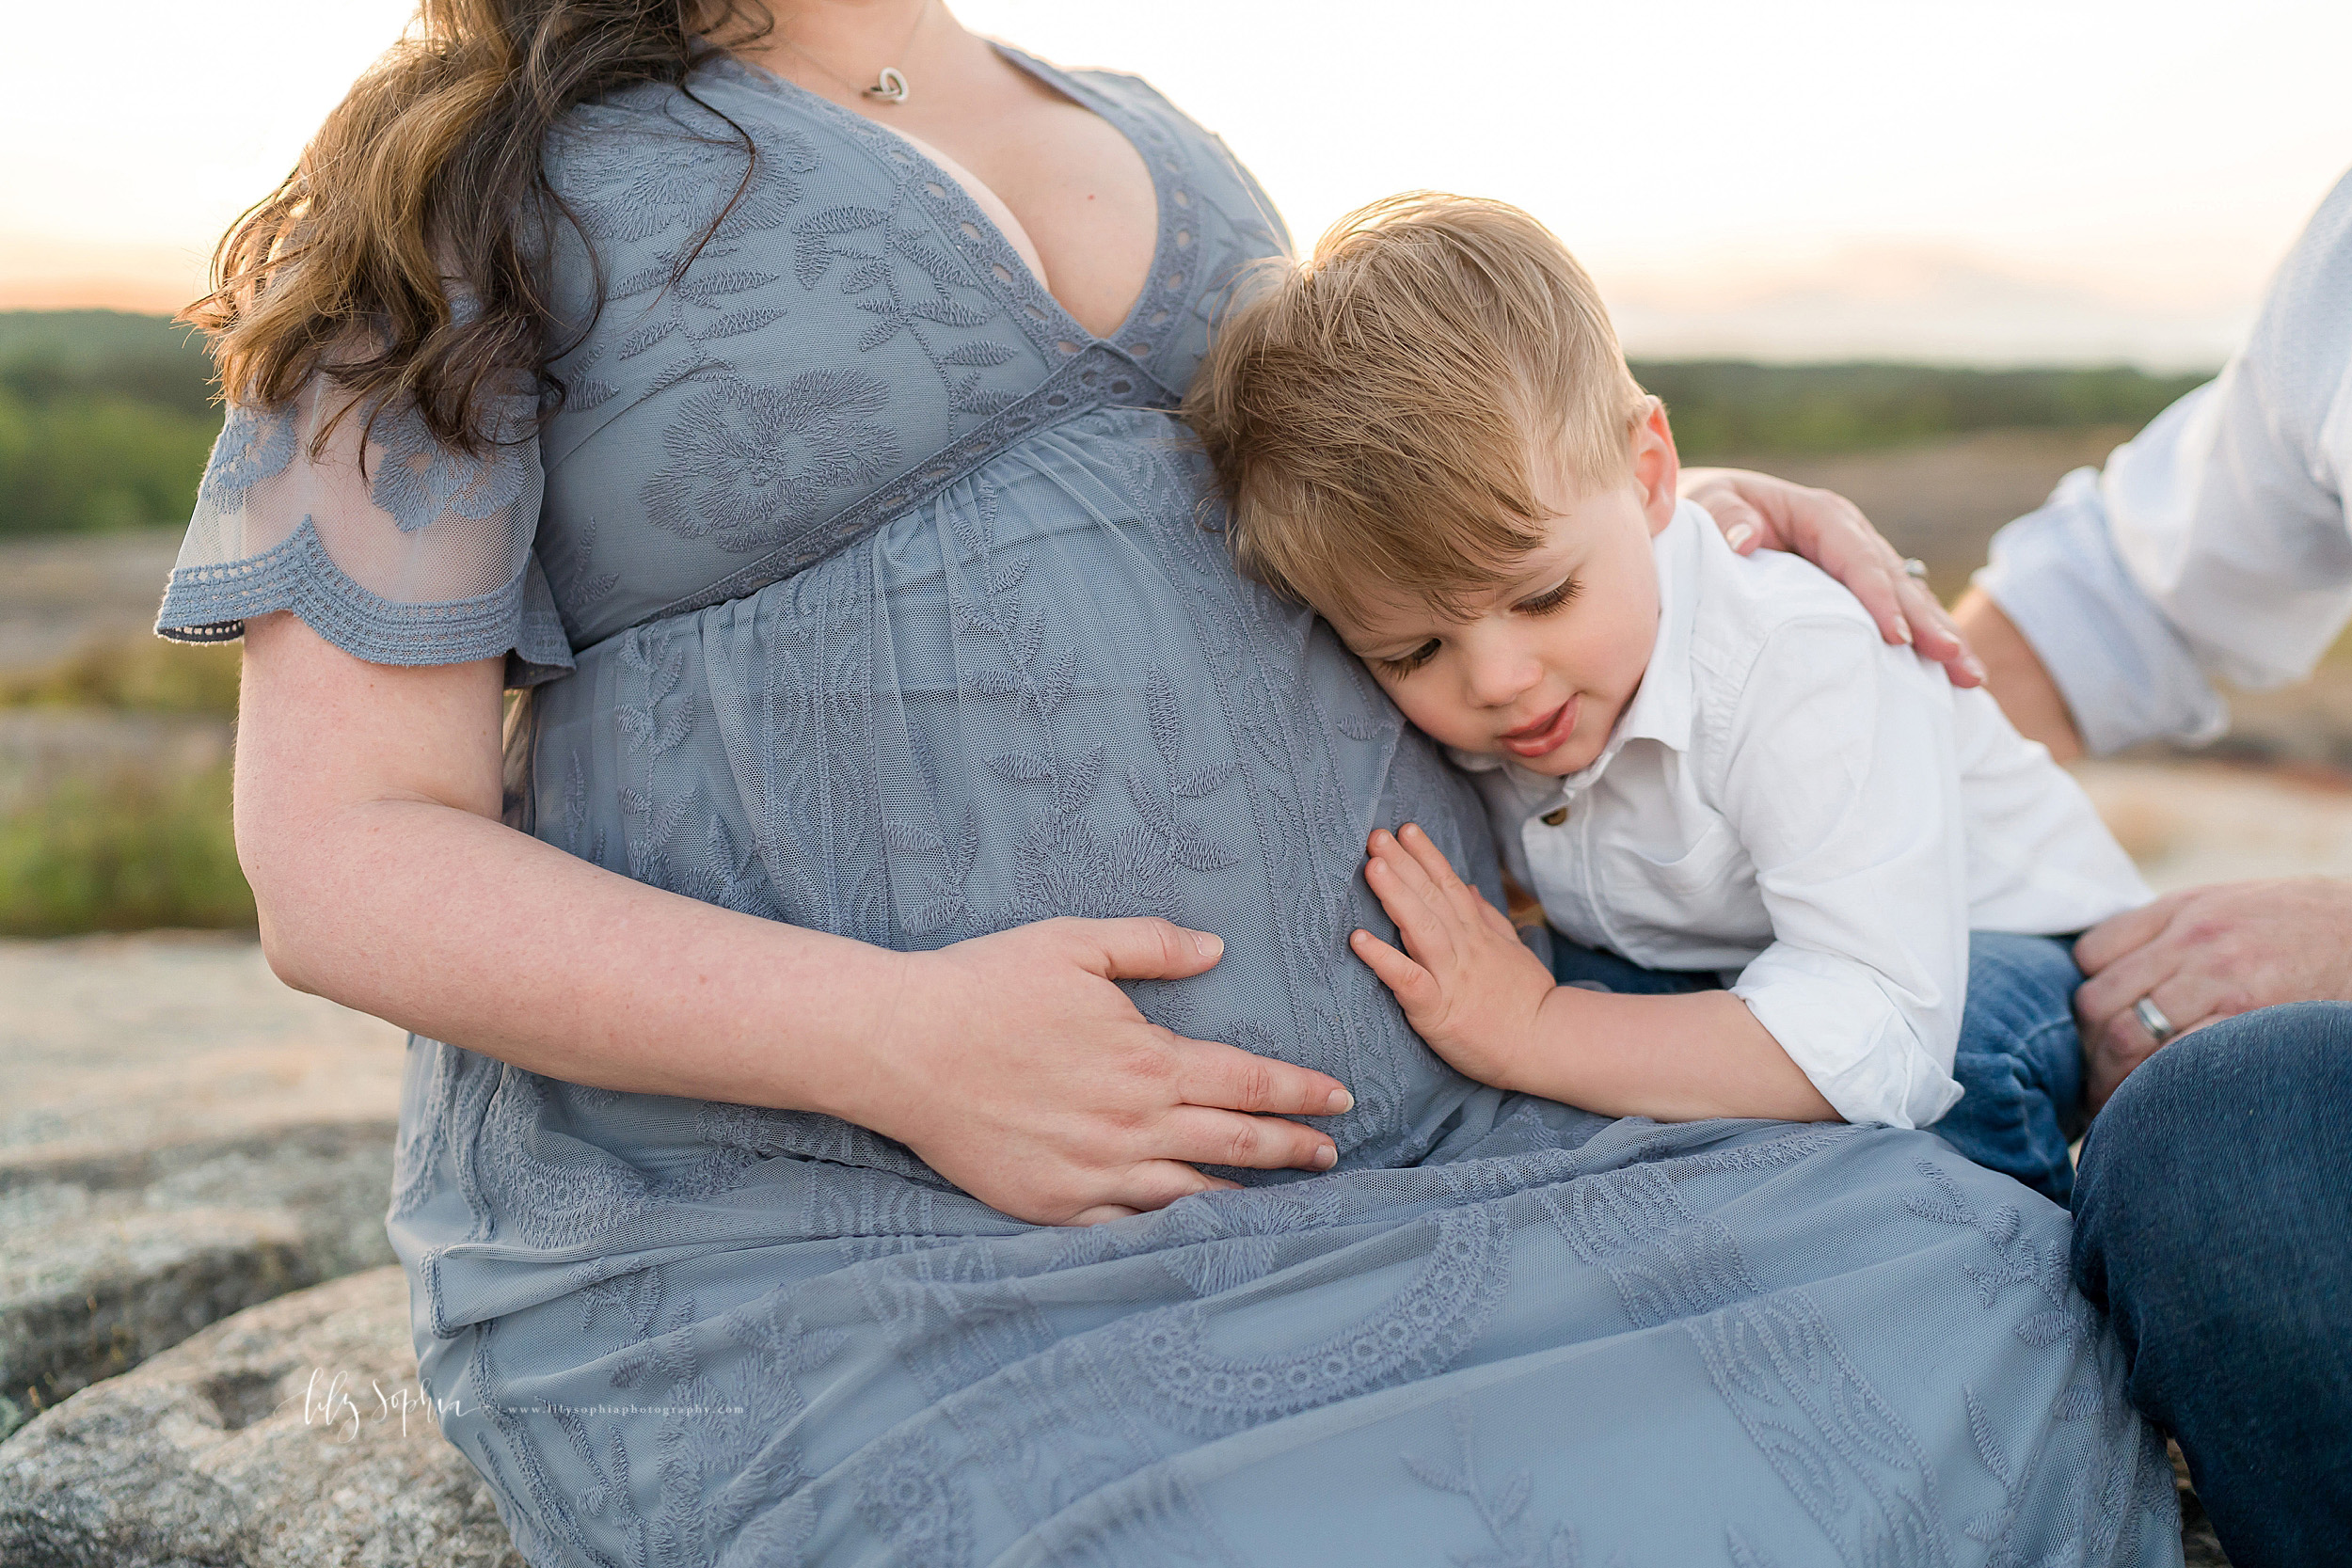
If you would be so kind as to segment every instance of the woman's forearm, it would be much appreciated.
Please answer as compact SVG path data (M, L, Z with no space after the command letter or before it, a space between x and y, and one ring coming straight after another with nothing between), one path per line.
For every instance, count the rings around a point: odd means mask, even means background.
M900 956L841 938L767 921L634 882L469 812L428 800L373 800L251 832L263 942L274 968L290 983L428 1036L574 1083L624 1090L850 1114L868 1101L871 1043L883 1035L902 964ZM332 854L266 847L294 835Z
M1739 997L1716 990L1676 995L1617 994L1559 986L1548 993L1538 1012L1536 1029L1508 1086L1612 1117L1643 1116L1661 1122L1723 1117L1818 1122L1841 1118Z
M364 663L329 645L290 614L248 623L237 737L235 811L238 853L257 899L265 954L287 982L439 1039L581 1085L849 1114L861 1106L905 959L869 945L725 911L605 871L501 824L501 673L497 660L409 669Z

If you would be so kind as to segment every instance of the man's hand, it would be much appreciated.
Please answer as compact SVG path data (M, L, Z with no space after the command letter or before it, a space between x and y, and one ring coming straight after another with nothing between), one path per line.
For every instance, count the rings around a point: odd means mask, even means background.
M2217 884L2178 892L2102 923L2080 940L2074 953L2089 979L2074 998L2086 1052L2088 1102L2095 1112L2135 1067L2159 1048L2132 1009L2147 996L2181 1036L2222 1019L2268 1006L2309 1000L2352 1000L2352 881L2316 878Z
M1353 933L1350 945L1396 996L1409 1022L1434 1051L1465 1075L1495 1086L1515 1087L1518 1059L1536 1033L1538 1013L1553 988L1553 977L1520 940L1505 916L1457 876L1441 851L1419 826L1407 824L1397 836L1376 830L1368 840L1367 881L1401 932L1404 953L1361 928Z
M1798 485L1756 471L1688 467L1680 472L1679 494L1708 510L1736 552L1745 554L1763 546L1798 553L1838 580L1866 607L1887 643L1906 643L1943 666L1953 685L1965 688L1983 684L1984 672L1949 617L1924 582L1906 574L1902 559L1854 504L1832 491Z

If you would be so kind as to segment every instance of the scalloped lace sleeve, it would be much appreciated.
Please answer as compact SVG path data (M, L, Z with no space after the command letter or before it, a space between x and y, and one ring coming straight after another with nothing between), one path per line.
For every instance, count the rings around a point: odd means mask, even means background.
M532 550L544 489L537 439L528 433L533 405L527 395L510 396L496 414L501 441L479 459L438 445L411 409L383 410L361 449L366 409L346 416L318 460L309 457L310 437L332 404L318 377L294 400L269 407L232 406L212 453L191 522L167 590L156 631L167 639L199 642L235 641L251 616L291 610L323 637L362 660L393 665L447 664L505 655L509 686L530 686L567 673L574 662L549 588Z

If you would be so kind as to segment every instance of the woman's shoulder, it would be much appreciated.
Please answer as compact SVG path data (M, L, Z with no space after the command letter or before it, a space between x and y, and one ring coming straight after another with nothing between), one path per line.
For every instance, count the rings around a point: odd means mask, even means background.
M1220 157L1231 161L1232 153L1218 135L1165 95L1141 75L1103 68L1067 70L1047 66L1046 71L1079 85L1145 128L1145 140L1187 143L1216 150Z
M749 68L723 58L700 63L683 83L638 82L573 106L550 129L546 149L549 179L565 197L617 180L628 184L657 172L665 185L684 185L726 165L739 177L747 147L757 154L782 154L787 164L807 165L816 150L815 130L779 93L764 92Z

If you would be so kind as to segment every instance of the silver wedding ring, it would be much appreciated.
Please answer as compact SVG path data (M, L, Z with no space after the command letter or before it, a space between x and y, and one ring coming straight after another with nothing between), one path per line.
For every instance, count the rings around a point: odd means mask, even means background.
M1929 577L1929 569L1925 562L1918 558L1907 558L1902 562L1902 568L1906 575L1915 580L1926 581Z
M2143 996L2133 1006L2136 1016L2156 1045L2160 1047L2177 1033L2176 1028L2150 996Z

